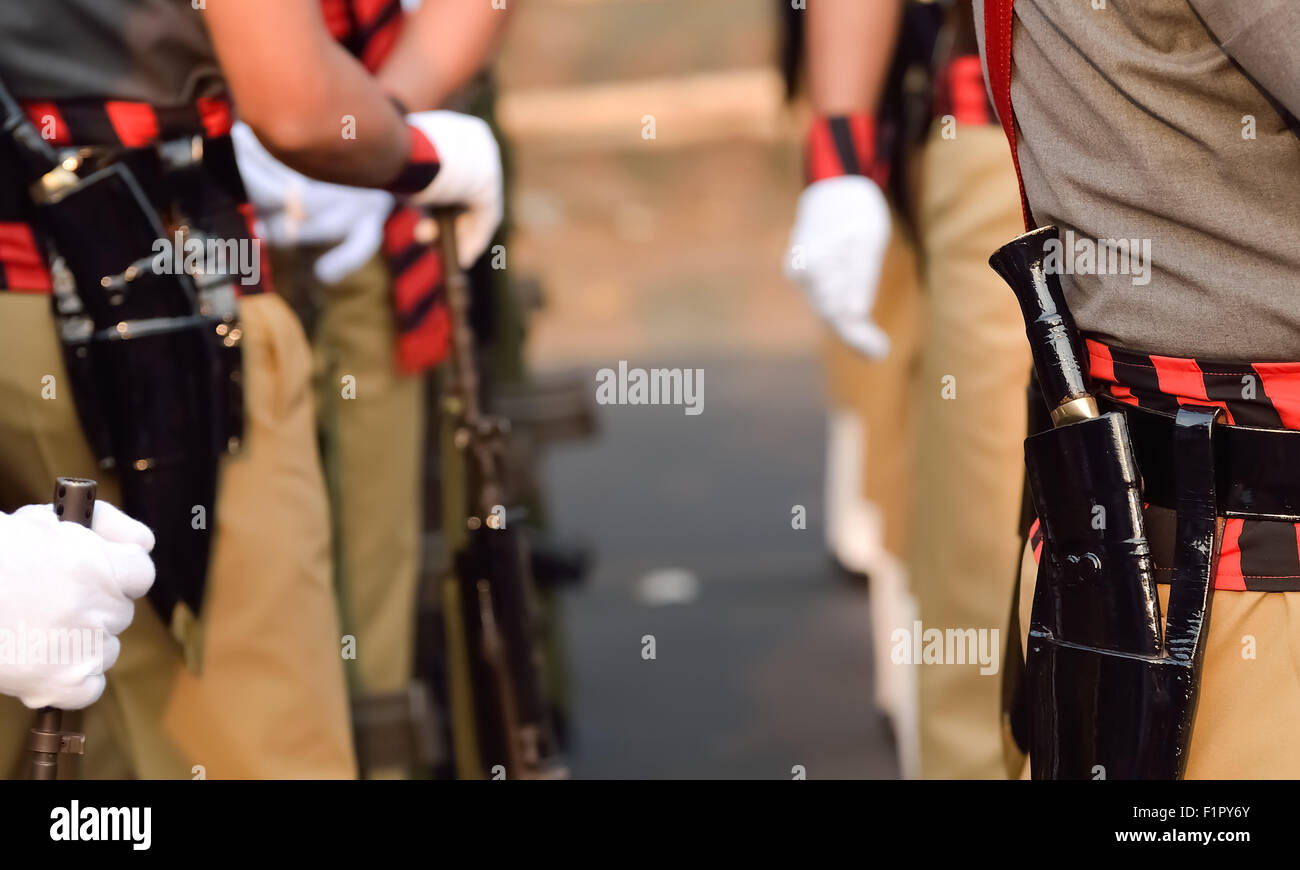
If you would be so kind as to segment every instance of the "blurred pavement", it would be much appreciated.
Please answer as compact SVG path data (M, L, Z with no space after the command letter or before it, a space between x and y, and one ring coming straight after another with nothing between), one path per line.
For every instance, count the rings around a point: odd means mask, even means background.
M810 779L897 776L886 731L873 710L867 593L834 575L825 555L821 489L824 425L818 327L799 294L781 276L780 263L799 190L799 120L765 90L775 52L775 15L772 0L530 0L520 4L503 65L504 97L529 109L527 130L516 140L518 180L512 205L519 229L510 249L511 271L541 276L548 307L532 324L530 355L536 369L580 370L595 389L595 371L619 366L703 368L704 412L691 417L675 406L605 406L598 440L554 450L544 467L555 531L596 545L596 567L587 584L564 598L577 745L569 760L576 777L791 778L798 764ZM564 141L566 118L555 116L553 132L538 131L538 105L564 105L575 94L614 83L633 96L605 103L615 115L599 123L628 126L624 144L579 149ZM736 97L710 127L717 88L735 82ZM652 140L640 136L647 113L663 117ZM791 528L793 506L807 508L807 529ZM641 658L646 635L655 638L655 660ZM737 107L750 106L753 123L737 123ZM695 112L666 110L694 98Z

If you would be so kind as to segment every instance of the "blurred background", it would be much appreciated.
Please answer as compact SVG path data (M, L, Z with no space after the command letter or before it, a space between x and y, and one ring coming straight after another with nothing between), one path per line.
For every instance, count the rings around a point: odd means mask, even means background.
M550 525L560 535L590 543L595 559L589 577L561 598L573 744L568 759L575 777L791 778L797 765L812 779L897 776L887 728L874 710L866 590L838 575L825 553L822 498L825 424L819 326L801 295L784 280L780 267L801 182L799 142L805 121L786 105L779 67L780 3L773 0L512 0L518 3L500 64L500 121L515 150L510 271L539 278L546 305L530 322L527 356L535 373L576 372L595 388L597 370L628 366L703 368L703 413L689 417L680 406L600 406L598 438L551 450L542 466ZM806 529L791 528L795 505L807 509ZM655 658L641 656L646 635L654 636Z

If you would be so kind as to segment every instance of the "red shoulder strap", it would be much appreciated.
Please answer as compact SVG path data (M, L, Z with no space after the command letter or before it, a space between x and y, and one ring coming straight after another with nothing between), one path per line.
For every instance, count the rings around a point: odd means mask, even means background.
M1034 229L1034 223L1027 199L1017 153L1016 126L1011 101L1011 74L1012 56L1013 0L985 0L984 19L986 59L990 88L994 105L1010 147L1021 195L1023 213L1026 229Z

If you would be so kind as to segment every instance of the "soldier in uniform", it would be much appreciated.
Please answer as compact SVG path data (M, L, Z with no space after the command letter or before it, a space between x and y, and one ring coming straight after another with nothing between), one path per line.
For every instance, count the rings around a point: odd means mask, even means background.
M421 710L419 691L406 704L392 702L411 685L421 547L426 376L447 355L449 329L439 253L429 239L417 240L420 212L397 205L390 193L311 180L271 157L247 128L237 124L235 140L245 182L259 214L258 232L268 242L277 289L300 315L312 344L319 430L334 533L334 562L344 633L356 640L348 665L359 745L370 748L387 741L388 726L376 724L374 736L364 732L371 722L386 722L385 709ZM355 0L323 0L321 9L335 39L362 63L395 102L416 113L441 108L483 67L509 17L491 5L429 0L408 16L399 0L378 3ZM500 202L495 212L469 240L466 266L481 254L497 224ZM446 113L441 116L477 127L474 135L485 136L483 124ZM408 727L428 728L417 716Z
M1058 227L1064 255L1052 267L1081 337L1077 354L1103 415L1058 427L1028 442L1035 504L1046 521L1026 554L1019 618L1029 633L1029 675L1023 708L1034 776L1186 776L1190 778L1300 777L1300 758L1286 738L1300 719L1297 605L1300 600L1295 429L1300 429L1300 140L1300 3L1179 0L1097 4L1038 0L975 0L975 17L992 98L1017 160L1028 227ZM1117 687L1106 679L1121 659L1105 636L1118 630L1116 610L1074 637L1048 613L1061 571L1086 562L1072 546L1099 526L1071 514L1073 496L1105 463L1078 448L1034 479L1045 436L1078 438L1095 421L1121 432L1126 449L1110 458L1137 457L1126 478L1150 547L1135 564L1159 583L1157 619L1167 615L1166 638L1191 637L1188 649L1158 649L1126 659L1143 673L1141 685L1160 686L1172 663L1199 668L1199 704L1195 678L1179 682L1172 726L1156 715L1172 694L1140 695L1130 718L1117 708L1136 683ZM1141 763L1117 768L1116 761L1141 750L1149 756L1170 752L1171 732L1179 736L1176 756L1163 772ZM1057 640L1110 650L1074 672ZM1099 249L1127 241L1129 257L1101 269ZM1182 622L1188 589L1200 594L1190 635ZM1060 608L1060 619L1076 619L1091 603L1084 597ZM1211 431L1200 454L1188 431ZM1072 733L1062 734L1052 722L1072 722ZM1188 543L1199 521L1207 531Z
M826 355L830 403L826 524L841 560L870 577L878 704L892 719L904 776L934 778L1005 777L999 719L999 678L973 662L911 663L911 634L918 629L994 631L1004 624L1016 560L1022 462L1018 441L1025 424L1023 389L1030 367L1015 301L986 266L987 253L1019 225L1016 183L983 86L969 3L820 0L806 11L808 90L815 114L806 144L807 187L800 198L787 269L829 325Z
M278 296L266 291L269 269L239 286L237 329L218 333L242 354L242 399L221 410L244 417L242 433L219 462L214 503L194 502L193 536L171 529L176 516L158 515L158 578L151 595L170 590L177 605L142 609L122 638L122 651L102 699L86 711L87 775L107 777L352 777L356 768L349 730L336 608L330 581L330 538L310 390L311 354L295 316ZM78 159L140 166L141 181L167 230L201 231L220 238L249 240L248 209L229 145L233 98L242 119L274 155L295 169L331 182L388 189L429 205L464 201L468 191L493 187L492 140L448 133L444 142L426 119L406 121L380 85L331 36L316 0L224 0L199 10L184 0L119 0L42 2L7 3L0 12L0 78L51 145L80 148ZM16 507L43 495L56 473L96 476L110 500L154 468L146 457L111 471L95 458L102 434L80 425L88 393L73 397L49 298L56 282L15 161L0 162L0 301L4 338L0 343L0 504ZM94 397L110 417L148 394L178 372L162 361L153 384L108 384L110 395ZM0 747L16 763L30 719L14 701L0 714ZM164 425L165 420L133 418L117 425L114 436ZM197 562L200 589L178 588L179 577ZM145 509L160 495L137 485L132 496ZM185 142L184 152L159 158L167 141ZM182 178L171 176L171 159L187 169Z

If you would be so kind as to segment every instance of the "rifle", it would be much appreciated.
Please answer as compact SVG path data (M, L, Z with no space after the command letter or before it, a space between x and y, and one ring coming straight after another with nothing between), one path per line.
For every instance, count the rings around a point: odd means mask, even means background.
M28 753L28 780L57 780L59 754L84 755L84 734L62 730L62 710L46 706L37 711L36 720L29 732L27 747ZM53 504L60 521L75 522L90 528L98 483L93 480L59 477L56 482Z
M439 208L434 213L446 278L445 282L451 318L451 366L441 400L443 419L443 514L452 571L443 581L443 609L449 661L451 705L470 715L453 715L453 739L456 749L456 765L462 776L506 775L510 779L565 778L568 773L554 761L553 740L541 682L532 611L533 583L522 537L509 524L503 501L503 452L509 421L483 411L474 336L469 322L470 286L458 259L455 229L456 208Z

